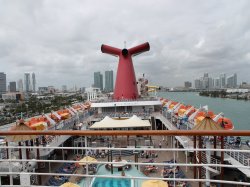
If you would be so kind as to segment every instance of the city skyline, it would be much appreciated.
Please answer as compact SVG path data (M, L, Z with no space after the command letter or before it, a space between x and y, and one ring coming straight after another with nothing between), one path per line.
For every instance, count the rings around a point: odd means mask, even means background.
M64 84L60 85L53 85L49 82L47 82L47 85L40 86L38 81L38 84L37 85L36 79L36 75L33 71L33 73L28 73L30 77L30 81L29 86L30 91L33 91L33 83L35 83L36 91L38 91L38 88L41 87L47 87L52 85L54 87L59 90L65 90L61 87L64 86L70 90L74 89L76 87L80 88L83 87L89 87L94 86L93 80L92 83L90 85L82 84L79 86L73 83L68 85ZM26 90L25 85L25 81L24 83L25 78L14 81L8 81L7 76L9 75L4 72L1 73L5 73L6 77L6 92L10 89L8 89L10 82L16 82L16 90L19 91L24 91ZM216 84L216 79L220 77L222 75L228 75L230 76L236 73L231 73L231 74L222 72L224 73L213 74L215 73L211 74L208 73L211 78L213 78L213 84ZM187 80L183 80L182 84L174 86L175 87L182 87L184 82L191 82L192 86L191 87L195 88L195 79L196 79L203 76L204 74L204 73L199 76L195 77L192 81L191 79ZM106 81L105 76L105 72L113 72L113 74L114 74L113 70L109 70L109 71L98 72L102 75L103 85L103 90L105 90ZM243 82L249 84L250 84L250 82L242 81L238 81L238 75L236 72L237 76L237 84L238 86L242 84ZM33 74L35 75L33 75L35 79L33 82L32 75ZM114 76L113 79L113 84L114 84L115 78ZM167 85L166 87L172 87ZM158 86L162 86L164 85L160 85ZM139 77L138 75L137 80ZM150 81L149 84L151 84ZM104 77L103 75L104 72ZM12 80L14 79L9 79ZM114 85L113 86L114 89Z
M132 0L120 3L114 1L106 2L98 2L99 6L94 6L95 2L77 1L70 2L64 1L27 1L21 2L15 1L0 1L0 21L1 25L0 34L0 53L1 72L6 72L8 81L19 80L24 72L36 72L37 86L45 86L47 82L58 87L64 84L69 85L75 84L79 86L92 84L92 73L97 67L101 70L109 69L116 70L118 64L113 57L102 54L100 47L103 43L123 49L125 40L127 48L149 41L151 48L149 52L134 58L134 66L137 77L144 72L153 84L173 87L183 85L183 80L191 80L203 72L213 73L226 72L230 75L232 70L237 73L239 82L243 81L250 82L248 71L250 67L250 37L249 33L250 23L247 19L240 19L250 17L249 8L250 2L244 0L240 3L231 0L218 2L214 0L204 2L188 1L190 2L168 1L146 2L138 0L135 4ZM120 6L124 7L123 11L119 10ZM105 24L103 20L108 20Z
M235 73L228 75L224 73L222 73L216 77L212 77L207 73L203 73L205 74L201 77L195 79L194 82L194 86L192 86L196 89L220 89L233 88L237 88L239 85L237 81L237 74Z

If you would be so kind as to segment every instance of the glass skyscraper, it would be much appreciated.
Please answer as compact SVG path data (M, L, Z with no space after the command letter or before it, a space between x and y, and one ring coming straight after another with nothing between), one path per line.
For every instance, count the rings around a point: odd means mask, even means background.
M99 88L101 89L99 90L103 90L103 75L99 72L94 72L94 87Z
M36 80L35 73L32 73L32 91L35 92L36 92Z
M16 82L10 82L9 85L9 91L12 92L16 92Z
M30 77L30 73L25 73L24 76L24 91L27 92L31 91L31 84Z
M6 93L6 74L2 72L0 72L0 95Z
M113 71L112 70L110 71L105 71L105 90L109 92L112 92L113 90Z

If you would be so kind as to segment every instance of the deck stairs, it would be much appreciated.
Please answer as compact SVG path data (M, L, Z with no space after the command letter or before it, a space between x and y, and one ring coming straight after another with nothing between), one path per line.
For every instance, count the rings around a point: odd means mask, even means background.
M206 176L206 171L207 169L210 173L210 177L212 177L220 174L221 170L221 168L216 166L203 166L202 169L202 178L205 178ZM206 154L208 154L204 151L202 151L201 154L201 163L204 164L219 164L221 163L220 160L215 158L211 156L210 162L208 162ZM197 152L196 159L197 163L199 163L199 155Z

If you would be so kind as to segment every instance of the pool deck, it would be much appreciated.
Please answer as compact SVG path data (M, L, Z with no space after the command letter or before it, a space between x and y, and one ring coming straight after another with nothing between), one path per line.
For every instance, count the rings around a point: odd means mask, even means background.
M170 141L171 137L167 137L165 138L158 136L152 136L152 141L154 142L155 148L159 148L159 146L158 146L161 140L162 148L171 148L171 143L170 145L171 139ZM162 163L163 161L170 160L174 158L174 152L159 151L157 152L158 156L159 157L153 159L156 162ZM179 163L186 163L186 157L184 152L178 152L180 153L175 153L175 160ZM193 178L193 168L189 167L189 168L184 167L180 167L180 168L184 173L187 178ZM157 172L154 172L148 173L147 177L162 177L161 173L163 169L163 166L159 166ZM117 139L113 140L117 143L118 141L120 145L126 145L127 143L127 138L125 137L117 137ZM71 182L76 183L82 180L82 178L78 177L72 177L68 180ZM134 155L130 156L122 156L122 159L127 160L134 160ZM145 159L147 158L138 158L138 162L146 162L152 158ZM81 167L76 170L76 174L77 173L83 174L83 168ZM198 185L198 183L194 182L189 182L189 184L193 187L199 186ZM98 158L98 161L107 161L107 157L105 158ZM191 158L187 157L188 164L191 160ZM105 174L108 175L108 171L106 171ZM141 172L142 176L145 176L142 174Z

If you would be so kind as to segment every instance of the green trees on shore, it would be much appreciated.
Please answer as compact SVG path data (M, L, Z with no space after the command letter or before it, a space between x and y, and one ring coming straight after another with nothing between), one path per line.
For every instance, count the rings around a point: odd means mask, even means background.
M226 91L222 90L220 91L202 91L198 94L201 96L216 97L225 98L227 95Z

